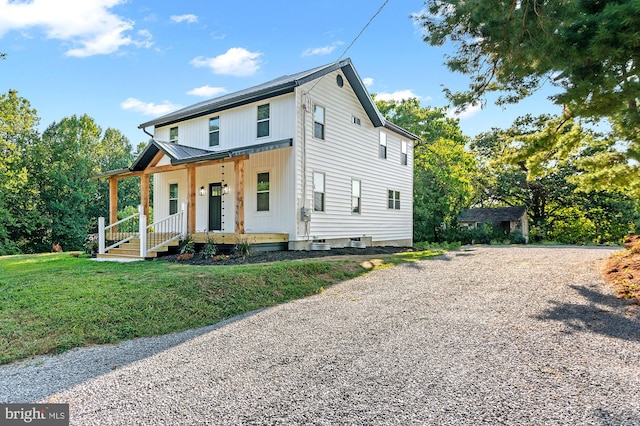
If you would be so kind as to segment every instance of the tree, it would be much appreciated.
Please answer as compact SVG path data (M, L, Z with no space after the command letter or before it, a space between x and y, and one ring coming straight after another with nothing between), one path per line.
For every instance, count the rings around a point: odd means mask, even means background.
M604 118L610 120L617 138L628 142L627 156L640 160L640 80L639 76L640 56L640 2L633 0L594 1L588 0L557 2L538 0L515 0L508 2L492 0L427 0L425 11L414 18L425 30L424 40L432 45L439 46L449 41L453 43L456 52L445 61L450 70L472 76L468 91L456 93L446 91L456 107L462 109L473 104L482 103L487 93L498 92L497 104L515 103L528 96L545 84L552 84L560 92L551 99L563 108L563 119L579 117L596 120Z
M591 158L603 148L602 141L591 131L584 129L576 120L564 120L560 117L544 115L536 117L527 116L517 119L510 129L494 129L475 138L470 147L476 153L480 170L478 182L480 188L478 202L483 206L502 205L525 205L532 221L532 239L550 239L566 243L617 242L632 229L635 216L635 201L630 197L612 188L593 189L583 184L583 171L581 167L584 158ZM541 146L555 146L553 150L541 149ZM560 121L565 122L558 127Z
M0 95L0 254L12 254L31 250L29 242L32 238L37 238L43 234L44 222L40 214L39 189L34 183L28 167L29 149L40 138L36 129L40 121L36 111L26 99L19 97L16 91L11 90L6 94Z
M398 102L394 101L374 101L382 114L396 124L419 136L421 140L414 145L414 240L419 241L440 242L446 239L447 230L457 225L456 219L460 210L468 206L473 194L473 179L475 175L475 166L473 155L465 150L465 145L468 140L462 133L457 120L447 117L444 109L426 107L422 108L416 98Z

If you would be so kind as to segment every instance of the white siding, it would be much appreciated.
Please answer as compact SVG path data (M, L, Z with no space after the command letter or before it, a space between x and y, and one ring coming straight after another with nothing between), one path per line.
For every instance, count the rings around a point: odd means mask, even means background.
M295 99L294 94L289 94L243 106L174 124L161 127L155 129L155 138L161 141L168 141L170 128L178 126L179 130L178 144L204 149L223 150L261 143L293 138L295 130ZM268 137L257 138L257 106L266 103L270 103L270 133ZM209 147L209 119L216 116L220 116L220 146Z
M311 239L331 239L370 236L374 242L412 240L413 142L385 129L374 128L346 79L344 87L339 88L336 83L337 71L327 75L321 81L315 81L302 87L298 94L301 103L306 101L311 107L315 102L325 107L326 115L325 141L313 138L313 118L310 112L306 114L306 193L303 198L301 184L297 188L299 202L313 199L312 172L323 172L326 178L325 212L313 212L308 232ZM354 178L361 181L361 214L351 214L351 182ZM387 196L389 190L399 191L401 196L401 210L388 209ZM387 132L387 159L379 158L379 131ZM401 140L406 140L408 147L408 165L401 165ZM301 165L297 172L298 181L302 184L302 148L300 145L297 153ZM299 222L297 239L304 239L305 223ZM353 123L353 116L361 118L361 126ZM299 134L302 138L302 119L299 119ZM312 88L311 93L303 94Z
M284 232L289 233L290 237L294 237L296 222L295 215L296 207L293 195L295 186L294 175L293 149L285 148L252 155L245 163L245 232L250 233L279 233ZM269 212L257 211L257 173L270 172L270 181Z

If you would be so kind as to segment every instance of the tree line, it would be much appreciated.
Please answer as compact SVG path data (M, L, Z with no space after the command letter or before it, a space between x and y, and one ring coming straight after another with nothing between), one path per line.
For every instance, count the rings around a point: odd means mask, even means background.
M104 172L129 166L136 156L129 141L120 131L110 128L104 130L88 115L66 117L49 125L41 134L38 130L39 120L37 112L25 98L20 97L16 91L0 95L0 255L22 253L48 252L56 243L66 250L81 249L88 234L97 230L97 218L108 213L108 183L90 178ZM139 204L139 180L126 178L119 186L119 209Z

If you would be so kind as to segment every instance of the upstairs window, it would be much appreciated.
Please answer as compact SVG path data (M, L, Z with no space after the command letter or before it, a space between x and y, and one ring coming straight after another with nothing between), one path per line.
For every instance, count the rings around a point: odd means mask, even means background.
M169 141L172 143L178 143L178 127L173 127L171 128L170 129L170 136Z
M313 184L314 198L313 207L314 211L323 212L325 211L325 173L313 173Z
M264 104L257 107L257 136L258 138L270 136L270 104Z
M400 192L398 191L388 190L388 208L390 209L394 209L399 210L400 208Z
M169 185L169 215L177 214L178 210L178 185L179 184L175 183Z
M325 140L325 108L318 105L314 105L313 109L314 113L313 112L314 118L314 137L318 139Z
M405 141L401 141L401 164L403 165L407 165L408 161L407 148L407 142Z
M361 119L357 117L353 116L352 119L352 123L359 126L361 125Z
M352 213L361 214L361 180L352 180Z
M386 133L382 132L380 132L379 147L379 157L385 159L387 158L387 137Z
M257 211L269 211L269 203L270 183L270 179L269 172L257 173Z
M218 115L217 117L213 117L209 119L209 146L218 146L220 143L220 119Z

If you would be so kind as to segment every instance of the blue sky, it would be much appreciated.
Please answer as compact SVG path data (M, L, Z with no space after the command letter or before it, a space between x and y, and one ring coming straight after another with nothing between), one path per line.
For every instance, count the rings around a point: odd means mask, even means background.
M385 0L324 0L320 2L295 3L289 0L245 1L69 0L0 0L0 51L9 54L0 64L0 93L15 89L36 108L41 119L41 131L53 122L74 114L89 114L104 129L112 127L124 132L134 147L149 138L136 126L172 110L261 83L282 76L336 61L383 4ZM369 90L385 100L418 96L422 105L441 107L448 104L441 88L463 89L467 82L466 77L451 73L442 65L446 48L431 47L422 40L420 30L409 17L423 8L422 0L390 0L343 57L350 57ZM490 103L482 110L473 109L459 116L464 133L470 137L494 127L508 127L517 116L527 113L559 113L558 109L540 94L505 110Z

